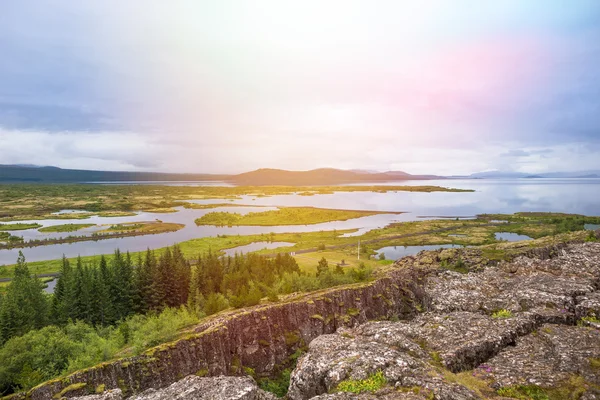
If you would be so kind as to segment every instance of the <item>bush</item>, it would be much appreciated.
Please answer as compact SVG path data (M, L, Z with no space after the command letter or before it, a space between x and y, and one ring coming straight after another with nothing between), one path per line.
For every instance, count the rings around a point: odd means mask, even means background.
M126 325L129 339L123 338L124 343L132 346L136 355L149 348L168 341L172 340L177 337L178 333L181 329L199 322L196 313L184 307L180 308L168 308L164 310L159 314L140 315L138 314L127 319L121 326Z
M377 373L371 375L367 378L363 380L358 380L348 379L341 382L339 384L336 391L341 392L359 393L368 392L375 392L385 386L387 382L386 378L384 376L382 371L378 371Z
M498 310L492 314L492 318L499 319L511 318L513 315L511 311L506 309L501 309L499 310Z

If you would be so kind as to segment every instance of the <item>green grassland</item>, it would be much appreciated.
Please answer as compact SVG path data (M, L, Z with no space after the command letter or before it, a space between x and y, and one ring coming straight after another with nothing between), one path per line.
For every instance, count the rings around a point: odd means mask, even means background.
M321 223L335 221L344 221L350 219L380 214L384 214L385 212L348 210L326 209L310 207L284 207L277 210L266 211L262 212L254 212L243 215L237 213L225 212L211 212L195 220L196 225L237 226L267 226L290 225L304 225Z
M0 224L0 231L12 231L23 230L41 228L39 227L43 226L37 223L12 223L10 224Z
M366 255L373 254L373 250L388 246L403 246L437 244L452 244L468 246L491 245L487 251L492 259L503 256L502 243L494 238L494 232L511 232L525 234L534 238L548 237L550 241L557 234L579 230L575 229L561 231L565 225L564 221L573 216L552 217L559 220L551 220L545 214L539 217L507 224L489 222L492 218L484 216L474 220L430 220L389 224L386 228L372 230L360 236L342 237L344 234L357 232L353 230L308 232L302 233L278 233L247 235L225 235L193 239L178 244L186 257L192 259L210 250L216 252L256 242L271 241L290 242L294 245L258 251L259 254L271 254L279 252L293 252L324 249L332 262L339 262L343 259L348 263L354 263L357 242L361 240L361 247ZM52 273L59 270L60 260L29 262L31 272L37 274ZM296 254L296 259L301 266L311 268L315 266L313 255ZM12 266L0 267L0 278L12 276ZM579 231L575 237L584 241L586 232ZM86 261L99 260L99 256L81 257ZM453 234L466 235L462 237L449 236ZM374 265L387 264L374 261ZM156 254L160 254L164 249L158 249ZM136 258L138 253L131 253Z
M95 226L94 224L64 224L62 225L58 225L50 226L42 228L39 229L39 232L73 232L78 231L78 230Z
M205 187L137 185L91 185L79 184L65 185L61 184L51 185L12 184L8 185L0 185L0 220L6 221L36 219L79 218L83 219L95 214L111 216L105 212L130 213L136 211L172 212L173 207L182 206L187 199L240 199L241 195L268 196L290 194L300 192L304 195L309 194L327 194L335 192L378 192L382 193L399 191L422 192L466 192L471 190L456 189L433 186L316 186L312 187L274 186ZM66 209L86 210L86 212L64 215L51 214Z

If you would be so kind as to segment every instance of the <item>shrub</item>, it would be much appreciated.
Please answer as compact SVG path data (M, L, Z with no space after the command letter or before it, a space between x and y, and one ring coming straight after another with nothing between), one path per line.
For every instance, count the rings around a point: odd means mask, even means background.
M497 394L501 396L517 399L524 400L549 400L548 395L539 386L531 385L519 385L515 386L504 387L497 390Z
M377 373L371 375L367 378L362 380L358 380L348 379L341 382L337 385L336 391L341 392L347 392L359 394L365 392L375 392L385 386L387 382L386 378L384 376L382 371L378 371Z
M501 309L496 311L492 314L492 318L499 319L511 318L513 315L511 311L506 309Z

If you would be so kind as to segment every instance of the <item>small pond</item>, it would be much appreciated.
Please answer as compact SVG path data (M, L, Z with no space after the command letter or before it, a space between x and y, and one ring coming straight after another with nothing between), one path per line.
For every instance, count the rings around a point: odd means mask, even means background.
M585 224L584 227L585 230L599 230L600 228L600 224Z
M377 250L377 257L383 253L386 259L391 260L396 260L406 256L414 255L424 250L434 250L450 248L461 248L464 246L452 244L442 244L440 245L433 245L411 246L390 246L381 248Z
M524 235L520 235L515 233L507 232L496 232L495 235L496 240L512 242L523 241L528 240L532 240L532 238L528 236Z
M58 280L58 278L54 279L52 281L46 282L47 287L45 289L44 287L44 292L50 294L54 293L55 288Z

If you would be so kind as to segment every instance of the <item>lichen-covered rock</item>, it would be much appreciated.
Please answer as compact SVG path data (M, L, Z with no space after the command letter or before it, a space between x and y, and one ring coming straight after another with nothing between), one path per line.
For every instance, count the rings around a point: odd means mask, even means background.
M400 331L392 329L397 324L386 322L368 324L355 330L344 330L337 334L321 336L310 344L308 354L300 360L296 369L292 374L288 396L291 400L304 400L337 390L342 382L347 380L362 381L367 380L378 372L382 372L386 382L386 388L372 395L379 399L394 398L425 399L432 395L437 399L471 400L478 397L468 389L444 381L442 375L432 364L430 355ZM372 398L366 395L351 397L339 395L330 399L343 398L367 399ZM418 395L410 390L419 387Z
M424 291L423 298L428 311L408 321L388 322L369 322L356 327L339 329L336 334L321 336L310 344L308 354L301 359L291 378L289 398L293 400L317 399L325 400L424 399L450 399L501 398L502 393L510 397L529 398L519 391L534 385L539 393L552 394L552 398L600 399L600 330L584 325L580 318L598 316L600 277L600 243L585 243L554 249L551 254L542 253L533 258L521 257L511 262L488 266L483 270L466 274L450 271L428 271L423 283ZM369 393L335 393L343 381L362 382L380 371L385 378L385 385ZM425 260L415 259L402 262L406 268L430 265L433 255L429 254ZM451 254L439 254L446 259Z
M108 390L100 394L96 394L84 396L74 398L72 399L81 400L122 400L123 398L123 394L121 390L119 389L115 389L113 390Z
M276 396L259 389L255 381L249 377L231 377L223 376L207 378L203 378L195 376L189 376L165 388L161 389L150 389L138 395L128 398L131 400L275 400ZM93 395L76 398L80 400L123 400L122 391L118 389L98 395Z
M487 370L486 377L493 379L497 387L501 387L517 385L538 385L544 387L554 387L559 386L575 376L590 384L600 386L600 331L590 328L575 326L554 325L546 324L533 334L518 339L515 346L508 347L499 354L486 362Z

